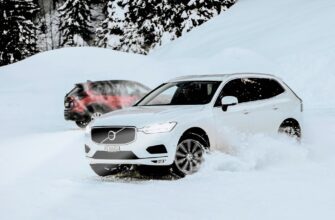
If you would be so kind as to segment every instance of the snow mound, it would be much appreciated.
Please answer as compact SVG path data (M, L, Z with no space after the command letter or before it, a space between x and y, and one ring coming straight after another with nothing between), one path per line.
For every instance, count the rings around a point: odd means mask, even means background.
M42 53L15 64L0 68L0 99L1 103L0 118L0 172L2 176L0 183L0 209L3 219L107 219L115 218L144 219L187 219L191 218L204 219L236 219L334 219L335 195L334 191L335 179L334 169L335 165L333 138L335 131L335 101L332 97L335 91L334 64L334 13L335 5L331 0L315 1L293 0L272 1L264 0L240 0L227 12L210 21L174 42L167 45L148 56L143 56L93 48L69 48ZM152 87L173 77L189 74L211 74L212 73L249 72L271 72L283 78L304 100L305 112L304 141L300 144L283 137L271 137L260 134L253 136L244 136L232 131L227 139L230 147L222 146L207 156L203 167L198 173L176 181L137 181L129 180L121 181L113 179L102 181L90 169L85 158L83 146L83 131L75 128L74 124L63 120L63 97L76 83L88 80L113 79L129 79L139 81Z
M155 51L150 55L162 60L169 59L176 66L181 66L193 73L260 72L266 72L274 74L282 78L303 98L306 107L311 108L316 107L335 107L335 99L329 99L329 94L335 94L335 62L335 40L334 17L335 5L332 0L323 0L322 2L297 0L268 1L264 0L241 0L222 15L216 17L177 40Z

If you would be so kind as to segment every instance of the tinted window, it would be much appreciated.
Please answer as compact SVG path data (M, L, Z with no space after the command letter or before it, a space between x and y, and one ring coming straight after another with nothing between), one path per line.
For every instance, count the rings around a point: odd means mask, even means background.
M100 82L98 83L92 83L91 86L91 90L96 93L99 94L106 95L109 89L109 88L106 87L109 86L105 83L100 83Z
M276 80L272 79L258 78L260 79L255 79L259 84L259 93L261 99L265 99L273 97L278 95L284 92L284 89Z
M127 96L129 95L127 89L126 84L123 82L118 82L120 83L116 83L110 84L110 88L111 88L109 92L109 94L113 96L113 95L116 96Z
M221 101L222 97L227 96L236 96L239 102L240 103L259 100L270 98L278 95L284 92L283 88L276 80L263 78L241 78L239 79L235 79L228 82L224 87L217 101L216 102L216 106L219 106Z
M91 89L94 93L98 94L111 96L120 95L127 95L127 91L126 91L124 83L119 83L111 82L105 81L107 82L100 82L92 83L91 85Z
M210 102L217 89L221 82L215 81L186 81L182 82L175 82L164 84L159 87L142 99L137 105L141 106L143 105L147 106L148 105L193 105L206 104Z

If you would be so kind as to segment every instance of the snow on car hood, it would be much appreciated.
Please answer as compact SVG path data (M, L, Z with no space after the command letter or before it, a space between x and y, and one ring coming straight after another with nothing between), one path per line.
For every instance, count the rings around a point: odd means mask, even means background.
M188 106L182 105L184 106L136 106L125 109L118 110L108 113L104 115L100 118L91 123L91 126L111 126L115 125L120 126L132 126L141 127L152 124L158 123L162 123L170 121L178 121L179 118L183 118L184 121L187 116L195 115L193 114L198 113L205 107L202 105L196 105Z

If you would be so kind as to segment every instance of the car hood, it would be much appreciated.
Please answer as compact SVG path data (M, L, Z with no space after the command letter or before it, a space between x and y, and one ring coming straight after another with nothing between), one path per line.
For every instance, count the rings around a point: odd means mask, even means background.
M179 117L184 119L191 116L194 118L194 113L199 113L204 109L204 105L190 106L184 105L182 106L136 106L125 109L117 110L106 114L92 122L90 126L132 126L141 127L152 124L158 123L162 123L172 121L178 121Z

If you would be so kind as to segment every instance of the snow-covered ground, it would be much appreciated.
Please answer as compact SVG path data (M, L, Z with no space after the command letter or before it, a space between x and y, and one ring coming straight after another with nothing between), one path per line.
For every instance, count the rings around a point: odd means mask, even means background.
M319 1L293 0L272 1L264 0L241 0L226 13L195 29L184 37L157 50L148 57L92 48L71 48L42 53L18 63L0 68L0 151L0 219L102 219L106 218L137 219L335 219L335 150L332 136L335 132L335 101L332 97L335 92L335 28L335 3L330 0ZM149 180L138 178L98 178L90 169L84 156L83 143L83 131L76 128L74 124L63 120L63 98L76 82L103 79L133 79L153 87L167 79L186 74L249 72L270 72L280 76L304 99L305 115L304 140L300 145L281 137L268 137L260 134L248 137L232 134L233 151L231 155L224 154L218 149L207 156L204 166L198 173L180 180Z

